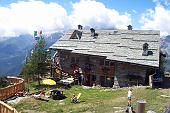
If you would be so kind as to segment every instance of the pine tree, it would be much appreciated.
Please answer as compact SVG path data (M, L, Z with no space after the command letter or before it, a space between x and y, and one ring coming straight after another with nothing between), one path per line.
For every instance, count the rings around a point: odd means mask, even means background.
M40 38L37 42L33 49L32 50L30 55L28 59L27 58L27 62L24 66L22 72L26 78L30 77L30 76L37 79L38 83L39 86L40 84L40 77L41 77L45 74L47 70L45 69L46 67L47 66L43 65L47 63L47 51L45 49L45 40L44 38Z
M2 88L7 87L10 83L7 79L7 77L0 77L0 88Z

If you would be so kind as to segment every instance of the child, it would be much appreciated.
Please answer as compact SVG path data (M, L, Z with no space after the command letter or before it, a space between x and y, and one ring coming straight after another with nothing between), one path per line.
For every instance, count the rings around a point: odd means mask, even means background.
M131 105L132 92L132 88L130 88L128 92L128 106L126 112L129 113L133 113L133 109Z
M128 92L128 106L131 106L131 102L132 94L132 88L130 88Z

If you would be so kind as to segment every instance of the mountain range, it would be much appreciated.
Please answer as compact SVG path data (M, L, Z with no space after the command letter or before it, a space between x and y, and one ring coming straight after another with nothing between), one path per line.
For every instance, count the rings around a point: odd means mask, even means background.
M34 39L31 35L25 34L26 35L21 35L17 37L11 37L4 41L1 41L0 44L0 75L17 75L21 72L23 64L25 63L25 59L28 53L30 52L34 45L35 40ZM170 70L170 35L169 35L165 37L161 37L160 43L161 45L161 47L167 55L166 60L167 58L166 66L166 70ZM62 35L62 33L58 32L54 33L53 33L47 36L45 36L46 44L46 48L47 48L57 41Z
M11 37L4 41L1 41L0 44L0 74L1 76L6 75L17 75L21 72L23 64L25 63L25 60L27 55L31 50L33 47L35 42L34 38L30 35L28 34L24 34L26 35L22 35L15 37ZM57 33L53 33L47 36L45 36L46 48L46 49L50 46L57 41L62 34L62 33L55 32Z
M163 51L165 55L166 53L166 64L165 64L167 72L168 71L170 71L170 35L162 37L161 36L160 43L161 48Z

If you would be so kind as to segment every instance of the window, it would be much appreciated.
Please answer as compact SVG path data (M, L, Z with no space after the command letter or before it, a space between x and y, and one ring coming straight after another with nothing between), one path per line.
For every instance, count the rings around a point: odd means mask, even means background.
M150 46L146 43L144 43L143 46L143 51L142 55L144 56L148 56L148 46Z
M101 58L100 63L100 65L103 66L115 66L115 62L108 60L102 60Z
M105 66L109 66L109 60L105 60Z
M102 59L100 59L100 65L104 65L104 60Z
M85 58L85 62L88 63L90 62L90 57L88 56Z
M92 81L96 81L96 76L94 74L92 77Z
M71 59L71 63L74 63L75 62L75 58L73 56Z
M74 64L79 63L79 59L76 57L72 57L71 59L71 63L76 63Z
M110 66L115 66L115 64L112 60L112 62L110 62Z

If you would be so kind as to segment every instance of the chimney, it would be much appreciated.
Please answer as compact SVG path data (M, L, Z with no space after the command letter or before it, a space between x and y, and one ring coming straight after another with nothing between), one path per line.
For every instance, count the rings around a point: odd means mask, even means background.
M98 33L95 33L95 29L93 28L90 29L91 33L91 35L95 40L98 36Z
M142 55L144 56L148 56L148 46L150 46L146 43L144 43L143 46L143 51Z
M133 30L132 25L128 25L127 28L128 26L128 30L132 30L132 28Z
M83 28L83 26L79 24L78 27L79 30L82 30Z
M94 36L95 34L95 29L93 28L90 29L91 32L91 36Z

